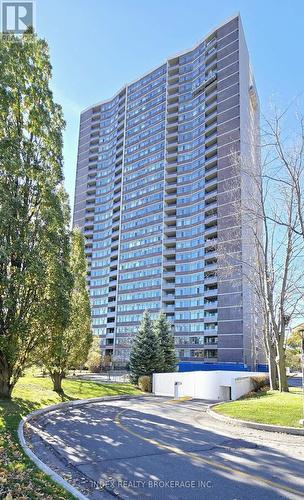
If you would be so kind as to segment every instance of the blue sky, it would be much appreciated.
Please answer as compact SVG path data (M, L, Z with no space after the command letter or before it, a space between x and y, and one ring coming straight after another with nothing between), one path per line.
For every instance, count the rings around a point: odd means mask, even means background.
M124 83L131 81L177 52L189 48L223 20L240 11L262 106L262 111L266 112L271 98L286 103L304 91L303 37L304 1L300 0L289 2L284 0L215 0L36 0L36 26L39 36L48 40L53 68L52 86L56 100L62 105L67 127L64 135L65 185L73 203L76 166L79 116L82 109L94 103L112 96Z

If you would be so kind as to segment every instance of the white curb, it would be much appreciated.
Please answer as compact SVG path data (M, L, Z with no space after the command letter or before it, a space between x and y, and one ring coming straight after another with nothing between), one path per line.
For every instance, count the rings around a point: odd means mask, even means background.
M32 412L21 419L18 428L18 438L23 450L30 459L34 462L36 466L52 479L55 482L62 487L76 498L80 500L89 500L89 499L43 462L36 456L26 443L24 436L24 425L36 416L69 406L79 406L97 402L117 400L124 400L146 396L143 394L141 395L132 395L110 396L80 400L71 401L55 404Z

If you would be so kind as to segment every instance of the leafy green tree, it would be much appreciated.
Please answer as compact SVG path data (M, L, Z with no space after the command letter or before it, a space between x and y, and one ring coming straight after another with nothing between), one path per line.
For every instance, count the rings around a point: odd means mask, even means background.
M286 364L291 370L300 371L301 369L301 346L302 336L304 333L304 323L297 328L293 329L286 342Z
M156 333L148 311L145 311L140 325L132 345L130 356L130 378L132 383L137 384L139 376L146 375L150 376L155 372L160 372L164 363L163 354L160 345L159 339Z
M55 391L62 392L62 380L69 368L83 366L87 359L93 338L91 328L90 304L86 281L87 270L84 249L84 239L80 230L74 229L71 236L71 248L68 263L66 256L69 246L62 241L62 247L67 249L62 251L57 261L58 266L54 273L55 278L54 282L53 305L53 321L49 321L47 325L48 339L43 355L43 361L52 379Z
M101 371L102 363L102 358L100 344L100 340L98 336L93 336L92 344L91 345L85 365L87 366L88 370L92 373L98 373Z
M64 216L61 196L63 175L62 170L62 131L64 124L61 108L54 101L49 85L51 70L47 43L28 33L20 38L11 35L0 38L0 252L0 397L10 397L13 389L29 357L35 348L44 342L44 331L37 327L49 316L49 298L46 292L46 284L54 269L57 251L57 243L61 233Z
M158 317L154 324L154 328L157 336L158 336L161 348L163 355L163 365L160 371L165 372L172 372L176 370L177 359L175 352L174 338L171 332L171 327L166 318L165 314L161 312Z

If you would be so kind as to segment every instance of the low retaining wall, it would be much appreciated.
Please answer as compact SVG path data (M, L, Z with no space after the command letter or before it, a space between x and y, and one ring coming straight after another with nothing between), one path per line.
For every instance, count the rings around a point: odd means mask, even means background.
M207 372L201 371L195 372L183 372L161 373L153 375L153 393L158 396L181 397L187 396L189 397L214 401L233 400L237 399L251 391L253 387L250 377L260 373L254 372L218 371L211 371Z

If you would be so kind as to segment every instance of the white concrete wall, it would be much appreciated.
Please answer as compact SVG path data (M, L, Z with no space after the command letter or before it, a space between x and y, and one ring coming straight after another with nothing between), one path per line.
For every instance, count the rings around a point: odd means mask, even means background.
M254 385L249 376L246 377L239 377L232 380L231 389L231 399L234 400L238 399L242 396L248 393L254 389Z
M257 372L220 371L197 371L195 372L177 372L153 374L153 393L156 395L174 397L175 382L181 382L178 388L178 397L187 396L200 399L213 400L219 400L228 399L231 393L231 399L237 399L252 390L253 386L250 380L250 375L257 375Z

